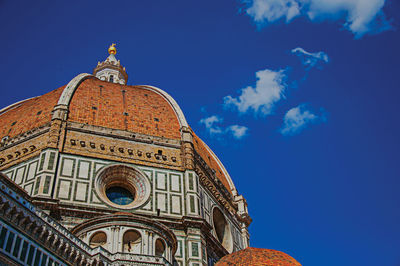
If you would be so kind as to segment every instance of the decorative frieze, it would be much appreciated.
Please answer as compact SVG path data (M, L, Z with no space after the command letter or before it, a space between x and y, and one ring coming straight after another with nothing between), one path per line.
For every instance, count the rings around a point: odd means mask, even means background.
M206 188L210 191L210 192L220 204L226 208L230 213L235 214L236 212L236 207L233 203L233 198L215 175L215 174L201 158L199 155L195 155L196 163L195 171L199 178L200 183Z
M0 156L0 170L6 169L12 166L20 163L38 155L43 148L47 147L48 135L48 129L35 137L36 138L29 139L29 141L22 141L8 146L4 146Z
M93 156L104 159L113 160L118 160L122 162L126 162L149 166L155 166L178 170L183 170L183 165L181 158L181 152L180 148L163 145L157 145L138 142L134 139L128 140L108 137L104 136L89 134L85 132L80 132L74 130L66 132L66 143L63 149L64 152L73 154L93 157Z

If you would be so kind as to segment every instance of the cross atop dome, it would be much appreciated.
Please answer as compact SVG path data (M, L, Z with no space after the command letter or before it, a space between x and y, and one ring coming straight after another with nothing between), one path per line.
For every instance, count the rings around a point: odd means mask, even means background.
M109 55L104 62L99 62L93 72L93 76L94 75L101 80L107 81L109 82L122 84L126 84L128 77L125 68L121 66L120 61L116 59L115 55L117 52L115 45L117 45L113 42L108 49Z

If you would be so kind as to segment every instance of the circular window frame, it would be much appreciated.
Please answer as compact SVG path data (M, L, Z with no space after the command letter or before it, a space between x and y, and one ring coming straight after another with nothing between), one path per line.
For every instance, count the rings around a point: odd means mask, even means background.
M106 167L100 170L95 179L95 189L97 194L101 200L110 206L115 208L127 210L137 208L141 206L147 202L150 196L151 185L146 175L142 172L134 167L122 164L115 164ZM111 187L116 187L118 186L122 187L131 192L134 197L132 202L128 204L124 205L120 205L113 202L108 198L106 194L106 190Z

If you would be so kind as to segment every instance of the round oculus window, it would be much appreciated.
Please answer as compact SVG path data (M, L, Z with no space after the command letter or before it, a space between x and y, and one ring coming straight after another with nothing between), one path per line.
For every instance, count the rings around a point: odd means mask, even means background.
M102 200L110 206L122 209L132 209L143 205L148 199L150 195L150 183L146 175L134 168L126 165L113 165L105 168L97 175L95 183L96 191Z
M114 203L120 205L127 205L133 202L134 200L134 193L133 193L129 190L119 186L113 186L106 189L106 195L109 200Z

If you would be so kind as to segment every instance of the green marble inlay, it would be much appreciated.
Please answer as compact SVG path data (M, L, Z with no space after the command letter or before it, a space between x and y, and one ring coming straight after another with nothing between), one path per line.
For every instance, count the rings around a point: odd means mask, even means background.
M189 173L189 188L190 190L194 190L194 186L193 175L192 173Z
M39 171L43 170L44 163L45 159L45 155L47 154L43 153L41 156L40 162Z
M198 243L194 242L192 242L192 256L194 257L198 257L199 255L198 247Z
M38 194L39 189L41 180L41 179L40 175L37 179L36 186L35 187L34 194Z
M190 196L190 210L193 214L195 211L195 205L194 196Z
M49 188L50 184L51 176L46 176L46 177L44 185L43 193L46 194L49 192Z
M55 154L56 156L55 152L51 152L50 155L49 159L48 170L49 170L53 169L55 158Z

